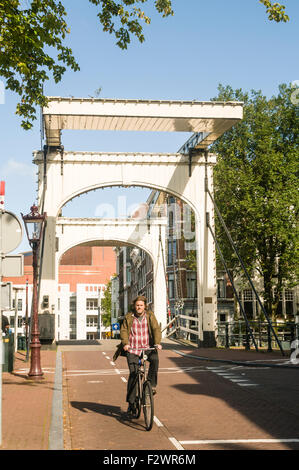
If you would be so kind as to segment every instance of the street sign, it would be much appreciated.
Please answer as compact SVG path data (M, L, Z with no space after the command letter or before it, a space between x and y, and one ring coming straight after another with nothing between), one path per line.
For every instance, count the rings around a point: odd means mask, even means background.
M119 323L116 323L112 324L112 328L114 332L115 331L120 330L120 326Z
M4 310L9 310L11 309L12 301L12 283L10 282L6 283L2 283L1 290L1 308Z
M23 276L24 274L24 255L20 254L16 255L9 255L5 256L2 262L2 275L6 277L16 277Z
M5 181L0 181L0 206L2 210L3 212L4 210L5 193Z
M2 252L5 254L10 252L16 249L20 243L22 239L23 232L21 223L17 217L11 212L5 211L2 215Z

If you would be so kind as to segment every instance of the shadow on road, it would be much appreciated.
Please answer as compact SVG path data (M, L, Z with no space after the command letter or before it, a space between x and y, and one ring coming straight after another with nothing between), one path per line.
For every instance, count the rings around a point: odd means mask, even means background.
M90 411L96 413L113 418L129 428L134 429L141 431L146 431L145 425L143 423L142 416L138 421L132 418L118 406L113 406L110 404L101 404L93 402L87 402L71 401L70 404L73 408L85 413Z
M185 373L192 377L193 383L179 383L170 385L184 394L196 396L209 397L221 400L233 410L233 414L238 413L245 417L259 428L264 430L267 436L278 439L283 438L298 438L299 434L299 428L298 413L284 402L286 397L296 396L296 390L297 388L292 380L294 372L285 370L279 371L275 371L275 378L272 383L276 386L270 391L262 387L257 391L243 389L229 382L223 382L222 378L215 375L211 376L211 372L207 371L209 375L209 379L202 374L199 376L195 373L186 370ZM186 357L170 357L171 361L178 367L182 368L187 366L196 365L209 365L209 363L203 363L199 360L194 360L185 356ZM286 444L289 449L298 450L298 443L290 442ZM202 410L196 408L196 412L200 414Z

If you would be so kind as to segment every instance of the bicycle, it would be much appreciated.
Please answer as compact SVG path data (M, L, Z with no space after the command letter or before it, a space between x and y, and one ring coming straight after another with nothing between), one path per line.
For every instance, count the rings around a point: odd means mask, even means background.
M149 431L151 430L153 425L154 411L154 402L152 388L151 383L147 379L146 362L147 356L144 351L155 350L157 348L140 348L141 352L141 356L139 359L138 367L136 377L136 379L132 385L133 388L137 384L136 392L135 407L136 410L132 418L138 419L141 413L141 409L143 409L146 430Z

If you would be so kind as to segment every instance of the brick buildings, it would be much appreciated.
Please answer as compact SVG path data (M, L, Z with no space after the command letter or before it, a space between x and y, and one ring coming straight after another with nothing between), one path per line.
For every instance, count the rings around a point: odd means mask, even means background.
M63 255L59 267L58 304L57 312L54 311L53 306L46 304L49 314L55 314L55 340L65 340L76 339L81 340L98 338L98 307L106 285L116 270L116 255L112 247L92 246L76 246ZM23 320L26 310L26 297L28 301L29 317L32 297L32 254L29 252L24 254L24 273L23 277L3 278L3 282L12 282L13 286L18 288L17 297L17 310L18 334L23 334ZM11 327L14 328L15 318L15 312L11 310L3 313L9 317ZM48 298L42 297L39 302L45 304ZM26 295L26 283L28 279L28 295ZM15 297L11 307L15 309ZM105 330L102 326L102 337Z

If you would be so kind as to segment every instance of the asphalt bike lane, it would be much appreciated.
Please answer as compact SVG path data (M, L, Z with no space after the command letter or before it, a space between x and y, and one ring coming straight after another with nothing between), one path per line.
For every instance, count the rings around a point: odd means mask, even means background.
M138 420L129 420L126 414L127 404L125 400L128 372L126 358L119 357L115 365L112 360L113 351L89 351L81 352L69 351L63 353L65 370L64 374L67 386L70 439L72 449L130 450L173 450L174 452L218 449L240 450L247 449L299 449L299 430L298 417L282 408L261 392L261 379L258 384L254 377L241 368L217 364L183 356L171 349L163 349L159 354L160 359L158 393L155 398L155 424L150 432L145 431L143 416Z
M127 414L126 391L128 375L128 371L126 359L122 357L118 358L117 363L113 363L112 358L114 351L64 351L63 355L66 399L65 404L69 433L68 443L69 450L141 450L156 449L171 450L175 448L157 425L148 433L144 424L143 415L137 420L129 418Z

